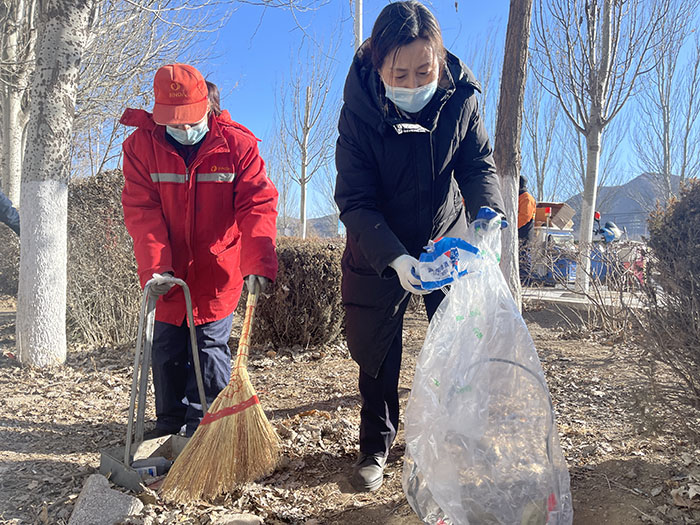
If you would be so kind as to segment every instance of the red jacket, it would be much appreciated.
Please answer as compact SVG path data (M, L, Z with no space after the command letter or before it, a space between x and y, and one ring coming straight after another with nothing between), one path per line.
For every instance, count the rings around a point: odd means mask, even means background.
M133 240L140 281L142 286L155 274L170 271L187 282L192 296L194 318L197 325L221 319L233 312L240 298L244 276L255 274L274 280L277 272L277 260L275 251L277 190L266 175L264 163L259 154L256 137L243 126L232 121L226 110L218 117L210 116L208 133L189 167L165 137L165 127L154 123L151 114L143 110L126 109L120 123L138 128L123 142L125 184L122 195L125 224ZM186 315L184 294L178 285L157 300L156 320L181 325Z

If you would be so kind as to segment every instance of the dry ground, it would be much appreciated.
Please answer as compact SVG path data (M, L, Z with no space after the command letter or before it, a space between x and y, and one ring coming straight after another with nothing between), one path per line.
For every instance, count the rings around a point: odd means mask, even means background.
M661 401L653 395L649 381L638 366L639 352L634 346L608 343L600 339L575 337L548 310L530 305L525 316L541 357L558 415L560 439L570 470L576 524L700 523L700 503L700 446L692 430L700 427L699 413L677 401ZM275 348L260 349L251 356L250 373L263 405L283 439L283 460L271 477L249 485L209 507L165 507L156 500L128 524L180 523L213 524L229 511L248 511L263 517L267 523L419 525L401 490L403 439L401 433L390 457L385 484L376 494L354 494L345 478L355 455L360 401L355 387L357 368L342 345L310 350ZM66 366L45 371L22 368L14 358L14 299L0 297L0 523L66 523L85 479L99 467L99 450L124 443L132 365L132 349L71 347ZM427 325L422 311L408 313L405 329L406 353L400 388L403 403L407 399L414 365Z

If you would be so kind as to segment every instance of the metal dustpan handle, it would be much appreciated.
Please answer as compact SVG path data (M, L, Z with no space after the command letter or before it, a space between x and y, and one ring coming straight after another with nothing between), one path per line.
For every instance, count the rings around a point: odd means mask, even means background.
M132 433L134 429L134 413L136 409L136 394L138 389L138 410L136 415L135 436L135 441L139 442L143 441L147 385L150 366L155 320L155 311L157 296L150 293L151 286L168 282L181 286L184 291L195 375L203 413L207 412L208 408L202 380L191 297L188 285L182 280L171 276L154 274L154 277L147 282L143 291L136 345L132 383L124 458L124 465L129 466L130 462L132 439ZM144 336L144 322L145 324L145 339Z

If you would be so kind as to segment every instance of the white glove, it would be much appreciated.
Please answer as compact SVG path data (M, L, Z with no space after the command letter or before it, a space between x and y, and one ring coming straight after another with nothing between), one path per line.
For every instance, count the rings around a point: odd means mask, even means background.
M173 278L172 272L166 272L162 274L153 273L153 278L156 282L152 283L149 289L150 294L157 297L165 294L176 284L168 280Z
M256 282L258 285L257 289L259 294L263 294L271 281L267 278L263 276L251 274L245 277L244 279L248 292L251 293L254 291L254 286Z
M405 254L398 257L388 264L396 271L402 287L409 292L414 294L421 295L430 293L430 290L424 290L420 280L418 277L418 260L411 256Z

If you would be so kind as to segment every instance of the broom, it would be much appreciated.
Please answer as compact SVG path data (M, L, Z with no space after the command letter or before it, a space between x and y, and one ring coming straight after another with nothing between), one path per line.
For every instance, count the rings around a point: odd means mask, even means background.
M247 371L248 354L251 331L258 295L257 284L248 295L242 331L238 346L235 365L230 382L219 394L210 407L193 435L176 459L163 484L160 493L162 498L173 503L185 503L210 500L223 493L230 493L239 484L259 478L272 472L278 459L279 438L263 411Z

